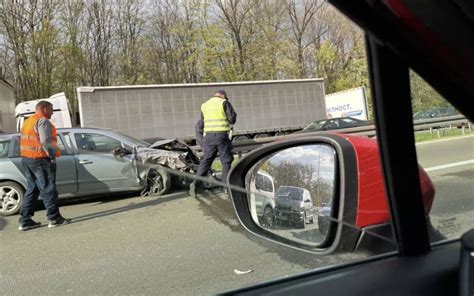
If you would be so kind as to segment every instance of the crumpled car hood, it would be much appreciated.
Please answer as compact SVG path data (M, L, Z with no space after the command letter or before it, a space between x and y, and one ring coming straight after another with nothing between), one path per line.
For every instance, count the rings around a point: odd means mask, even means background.
M154 142L153 144L146 148L141 147L137 148L137 160L144 164L156 164L165 166L174 169L182 171L195 172L200 162L189 146L175 139L168 139Z
M144 164L157 164L162 165L168 167L172 169L180 170L184 170L188 168L188 166L181 158L182 153L184 152L168 151L159 149L147 148L137 148L137 160Z

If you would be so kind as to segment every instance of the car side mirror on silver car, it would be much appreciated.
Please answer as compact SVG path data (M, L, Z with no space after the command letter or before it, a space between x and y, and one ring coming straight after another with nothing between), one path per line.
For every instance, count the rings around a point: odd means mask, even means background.
M397 248L391 232L390 216L386 198L376 142L371 139L359 136L329 134L325 135L297 138L270 144L253 151L241 159L230 173L229 180L232 200L238 217L242 225L253 234L284 245L321 254L352 251L362 248L374 246L388 250ZM264 176L273 183L267 188L275 188L274 192L261 190L258 185L260 176ZM365 157L364 162L372 165L358 167L358 157Z

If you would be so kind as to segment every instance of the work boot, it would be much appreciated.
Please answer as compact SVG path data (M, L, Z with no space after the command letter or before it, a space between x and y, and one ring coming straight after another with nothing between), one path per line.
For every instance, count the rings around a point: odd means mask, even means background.
M26 231L32 229L37 228L41 226L41 223L39 222L35 222L34 220L30 219L23 222L21 223L18 229L20 231Z
M71 221L71 219L65 218L61 216L58 217L58 218L49 221L48 228L52 228L63 225L69 224Z

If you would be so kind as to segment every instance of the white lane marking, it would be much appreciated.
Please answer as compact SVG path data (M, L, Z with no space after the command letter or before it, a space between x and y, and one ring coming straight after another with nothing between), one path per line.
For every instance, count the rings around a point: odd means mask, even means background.
M432 171L439 170L452 167L464 165L474 163L474 159L470 160L464 161L459 162L442 165L426 168L425 171L428 172Z
M467 136L452 137L454 138L445 139L435 140L431 140L420 142L415 144L416 146L428 144L434 144L434 143L450 141L456 140L460 140L468 138L474 137L474 135L465 135Z

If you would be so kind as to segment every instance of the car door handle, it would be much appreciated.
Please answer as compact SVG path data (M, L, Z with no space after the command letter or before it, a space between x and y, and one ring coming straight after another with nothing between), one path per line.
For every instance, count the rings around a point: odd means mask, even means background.
M79 161L79 164L91 164L94 162L87 160L83 160Z

